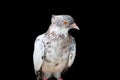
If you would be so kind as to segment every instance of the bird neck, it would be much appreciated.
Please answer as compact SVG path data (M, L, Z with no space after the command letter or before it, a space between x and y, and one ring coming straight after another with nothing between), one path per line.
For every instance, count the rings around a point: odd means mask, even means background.
M59 26L55 25L50 25L49 29L48 29L47 33L52 34L59 36L64 35L64 37L68 37L68 29L65 29L64 27L64 29Z

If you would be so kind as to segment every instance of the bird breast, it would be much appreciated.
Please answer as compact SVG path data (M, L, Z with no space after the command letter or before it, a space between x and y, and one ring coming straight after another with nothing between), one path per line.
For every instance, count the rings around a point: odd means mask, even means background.
M53 39L49 38L45 40L44 39L45 49L45 53L43 67L44 65L43 70L44 71L46 72L46 70L49 71L49 70L54 71L60 69L62 69L60 70L64 69L68 61L69 54L69 50L70 44L69 43L69 39L56 39L52 40L54 39L52 38Z
M60 58L62 58L64 56L68 56L69 50L69 45L67 44L68 42L60 40L56 40L52 41L53 40L49 41L45 41L45 46L46 44L45 48L45 52L46 58L50 60L51 61L56 61L60 60ZM59 60L57 60L57 59L58 59Z

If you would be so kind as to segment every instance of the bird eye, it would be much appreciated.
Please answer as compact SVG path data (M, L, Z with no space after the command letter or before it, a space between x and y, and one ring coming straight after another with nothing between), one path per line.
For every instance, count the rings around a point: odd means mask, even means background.
M66 21L62 22L66 25L68 24L68 21Z

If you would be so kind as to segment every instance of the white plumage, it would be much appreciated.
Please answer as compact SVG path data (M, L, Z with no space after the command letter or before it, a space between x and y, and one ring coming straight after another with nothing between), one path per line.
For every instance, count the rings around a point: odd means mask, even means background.
M52 75L53 76L58 80L62 80L61 76L61 72L63 72L63 70L69 67L73 64L75 58L76 52L76 46L75 39L67 32L72 28L79 29L74 22L73 18L71 16L67 15L56 15L52 16L51 24L47 32L43 34L38 36L35 41L34 50L33 59L35 72L37 77L37 80L41 80L39 79L45 80L49 79Z

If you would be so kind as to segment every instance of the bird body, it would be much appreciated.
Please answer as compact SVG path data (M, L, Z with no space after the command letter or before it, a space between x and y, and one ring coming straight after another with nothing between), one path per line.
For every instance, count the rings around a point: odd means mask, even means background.
M47 32L43 34L38 36L35 41L35 45L34 48L35 46L33 57L35 72L37 76L37 80L40 80L42 76L42 79L45 80L50 79L51 75L55 77L56 78L58 79L56 80L62 80L61 75L64 69L65 69L72 66L70 65L72 65L75 58L76 52L76 45L75 40L68 32L71 28L75 28L78 29L78 28L75 24L71 16L65 15L56 15L58 16L53 16L52 18L52 22L50 23L52 23L49 28ZM72 22L71 26L70 28L70 23L69 23L70 21ZM43 73L43 76L40 74ZM69 21L70 18L71 20ZM67 21L69 22L66 22Z

